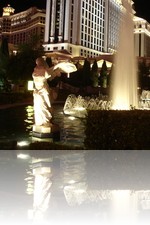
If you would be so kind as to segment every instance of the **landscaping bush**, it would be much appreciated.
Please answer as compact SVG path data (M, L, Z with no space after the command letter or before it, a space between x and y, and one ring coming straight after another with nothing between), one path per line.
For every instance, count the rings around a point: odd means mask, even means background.
M88 112L86 123L85 136L86 136L84 141L86 149L100 149L109 150L117 149L115 150L124 149L137 149L137 150L141 149L146 150L150 149L150 112L147 110L107 110L109 111L103 110L92 110Z

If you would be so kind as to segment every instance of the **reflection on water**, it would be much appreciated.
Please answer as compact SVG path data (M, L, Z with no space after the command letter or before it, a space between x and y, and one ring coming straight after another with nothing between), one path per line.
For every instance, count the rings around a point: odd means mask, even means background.
M21 106L13 108L5 109L0 110L0 140L17 140L18 142L23 141L27 141L31 142L35 139L32 138L32 129L34 118L34 113L32 104L27 106ZM73 144L82 146L83 145L84 137L84 120L77 118L70 117L63 114L63 105L54 105L53 122L54 123L58 124L60 128L60 142L64 143L65 144Z
M1 196L0 209L0 219L7 225L9 217L12 225L14 220L16 224L31 224L90 224L115 225L136 224L141 225L149 224L150 218L150 181L149 177L150 169L150 151L125 150L115 151L103 151L95 150L91 151L79 150L66 151L42 150L41 151L35 150L30 151L26 150L23 151L20 150L16 151L0 151L0 169L1 181L0 192ZM20 153L30 155L25 160L15 157Z
M34 113L33 106L28 105L30 106L25 107L26 115L26 119L24 120L26 127L26 131L29 132L30 137L32 134L32 129L34 117Z
M28 113L28 109L30 109L30 106L26 107L23 106L19 107L5 109L1 109L0 112L0 139L3 140L20 140L24 138L28 138L30 129L31 129L31 122L32 120L29 122L29 118L31 119L33 119L33 115L32 113L30 114Z
M63 106L59 105L61 106L57 105L59 106L54 106L54 116L53 114L54 119L54 123L58 124L60 126L61 132L61 142L66 143L80 145L80 146L82 145L84 140L84 136L85 120L77 118L64 115L63 110Z

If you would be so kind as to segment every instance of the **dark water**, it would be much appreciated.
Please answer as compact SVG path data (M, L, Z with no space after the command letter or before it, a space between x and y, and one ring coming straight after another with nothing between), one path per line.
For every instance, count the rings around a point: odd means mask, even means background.
M0 140L2 141L9 140L13 140L22 141L26 140L30 142L32 141L32 137L33 115L33 108L32 104L27 106L22 106L14 107L7 109L1 109L0 112ZM53 122L59 125L60 129L60 141L61 143L78 145L81 146L83 145L84 137L84 122L86 122L82 119L76 118L72 118L63 114L63 105L55 105L54 107L53 118Z

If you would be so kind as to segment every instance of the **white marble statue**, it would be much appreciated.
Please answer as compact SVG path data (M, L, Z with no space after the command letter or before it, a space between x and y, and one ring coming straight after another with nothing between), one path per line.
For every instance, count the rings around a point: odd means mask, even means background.
M36 66L34 69L32 76L33 76L34 86L33 97L34 95L34 113L35 125L40 126L49 127L50 125L50 121L52 117L51 112L50 92L50 89L46 79L51 78L52 80L55 76L59 76L60 75L60 71L59 69L53 70L53 67L49 68L49 67L46 62L43 58L37 58L36 61Z
M40 57L36 59L36 66L34 69L32 76L33 76L34 86L33 97L34 95L34 117L35 123L33 126L33 130L34 132L43 133L50 133L51 131L52 124L51 123L52 114L51 113L51 100L50 95L52 90L49 87L48 82L47 84L47 79L53 79L57 76L61 76L61 72L67 73L76 71L76 68L74 64L68 62L58 63L55 65L51 67L49 67L45 60L41 57Z

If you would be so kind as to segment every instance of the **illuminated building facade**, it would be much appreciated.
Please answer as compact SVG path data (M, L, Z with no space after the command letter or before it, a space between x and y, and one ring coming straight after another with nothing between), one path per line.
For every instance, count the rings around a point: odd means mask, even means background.
M15 10L9 5L3 8L3 14L0 18L0 42L3 37L7 37L10 44L17 45L23 43L27 43L30 39L31 35L38 35L40 38L40 45L43 45L45 52L61 50L65 49L74 56L95 57L104 54L113 54L117 48L119 36L119 27L122 10L122 0L47 0L46 10L40 10L35 7L33 7L25 11L15 14L14 13ZM150 24L144 19L134 16L134 26L135 50L136 56L145 57L150 57Z
M24 43L28 43L30 39L33 35L38 35L36 36L40 37L40 41L39 45L43 44L44 33L45 25L45 10L40 10L35 7L32 7L25 11L15 14L14 13L14 9L8 5L9 6L3 8L3 13L1 18L0 16L0 42L4 37L7 38L9 43L15 45L21 44Z
M122 0L47 0L46 11L45 38L44 36L44 48L46 52L65 49L69 52L74 56L94 57L103 54L110 54L115 52L118 46L120 18L121 18L123 10L123 5ZM134 18L135 26L135 40L136 56L149 56L150 54L149 46L150 38L149 27L148 23L144 20L139 19L137 22ZM131 0L131 4L135 3ZM135 13L133 9L133 14Z
M135 54L140 57L149 57L150 55L150 25L147 21L143 19L138 17L134 17L134 34L135 48L135 52L136 50Z
M118 33L118 27L121 14L121 0L47 0L46 11L45 40L44 38L45 44L44 42L45 51L49 51L66 49L75 56L79 55L87 57L94 57L100 54L108 53L112 53L116 48L118 39L116 38Z

